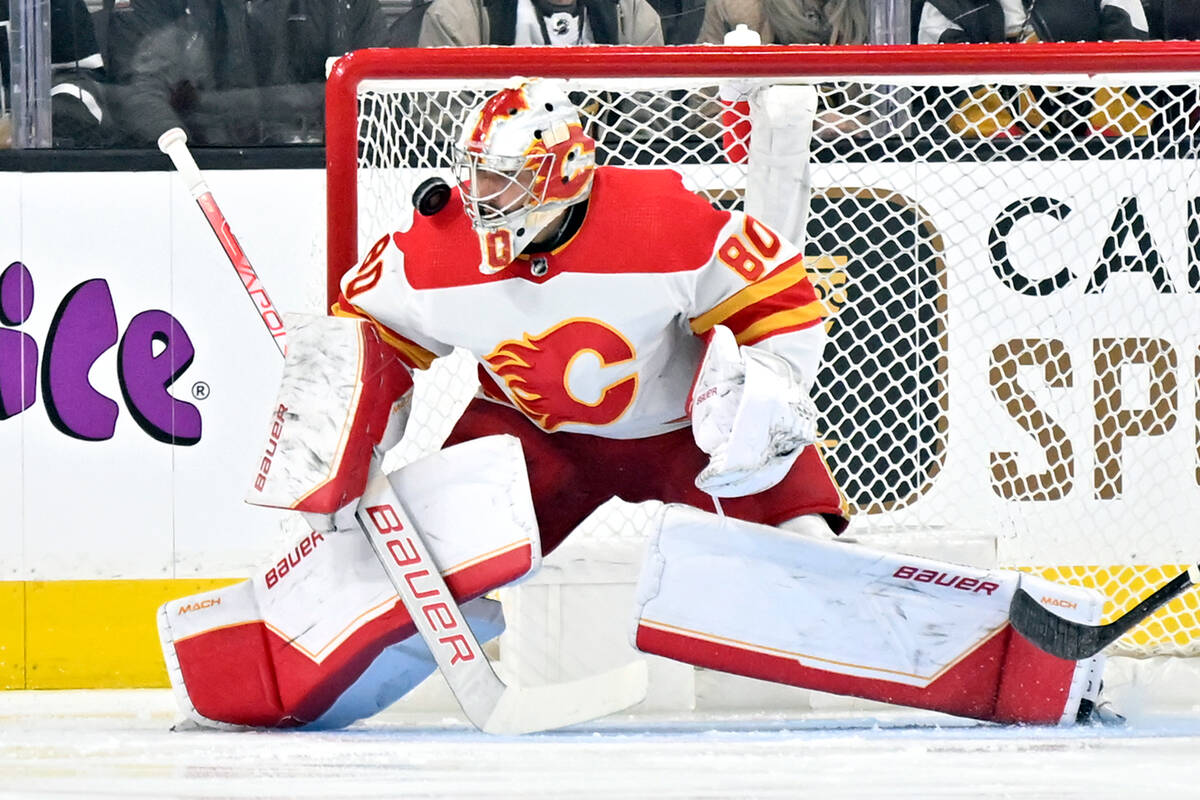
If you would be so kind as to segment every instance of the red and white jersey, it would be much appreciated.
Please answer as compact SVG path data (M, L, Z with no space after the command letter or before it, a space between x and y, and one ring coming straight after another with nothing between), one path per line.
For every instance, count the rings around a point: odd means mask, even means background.
M521 256L500 273L481 273L480 237L470 226L456 190L444 210L431 217L415 216L411 229L379 238L361 264L344 276L334 313L365 316L376 322L401 359L414 369L460 346L477 358L484 393L513 405L543 430L577 432L613 438L642 438L686 426L688 394L704 347L703 335L717 323L729 327L741 344L761 343L787 356L786 340L822 337L822 307L808 278L798 249L752 217L717 209L685 187L674 171L598 167L586 217L573 238L552 252Z

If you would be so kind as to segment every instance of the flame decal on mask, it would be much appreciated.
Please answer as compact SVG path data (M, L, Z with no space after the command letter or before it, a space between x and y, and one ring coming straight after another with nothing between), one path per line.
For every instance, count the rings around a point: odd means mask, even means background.
M473 151L481 151L493 129L496 119L515 117L517 112L530 109L524 87L503 89L488 99L480 109L476 122L466 142L467 149Z
M568 139L548 150L542 142L536 143L530 154L551 154L556 157L545 159L540 165L534 180L533 192L543 203L574 200L590 190L593 174L590 165L594 162L595 142L584 134L582 126L577 123L567 125Z

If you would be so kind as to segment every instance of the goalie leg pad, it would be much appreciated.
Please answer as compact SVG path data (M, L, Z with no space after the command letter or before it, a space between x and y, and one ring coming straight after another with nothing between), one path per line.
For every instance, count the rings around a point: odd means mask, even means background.
M263 615L254 604L253 581L246 581L224 590L184 598L159 609L159 626L169 678L179 706L189 720L203 727L226 729L305 727L315 729L340 728L378 713L408 693L438 668L421 637L415 633L388 645L412 626L406 614L388 613L359 629L326 660L314 665L293 656L285 639L260 619ZM176 642L169 616L182 607L216 602L240 611L246 622L200 632ZM505 630L500 603L481 597L462 605L461 609L480 642L490 641Z
M1098 620L1103 598L1098 593L1002 570L983 570L793 535L770 527L717 516L684 506L668 506L651 540L639 582L632 639L637 649L699 666L812 689L999 722L1050 724L1073 721L1094 663L1066 661L1044 653L1015 633L1007 623L1008 607L1018 584L1033 585L1047 601L1088 621Z
M323 727L346 724L391 702L431 671L433 662L408 656L425 648L413 635L416 629L364 535L357 530L309 534L247 582L166 603L159 611L160 636L172 685L182 710L192 721L209 726L291 727L313 723ZM457 600L464 602L532 573L540 563L540 550L520 445L514 438L497 436L452 447L410 465L389 476ZM502 630L502 620L489 600L463 606L480 641Z

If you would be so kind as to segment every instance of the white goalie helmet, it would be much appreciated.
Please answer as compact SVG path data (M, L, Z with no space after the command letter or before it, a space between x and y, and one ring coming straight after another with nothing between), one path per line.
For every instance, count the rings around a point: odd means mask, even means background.
M584 132L580 113L557 82L540 79L519 79L482 102L466 114L456 150L456 178L467 214L480 237L483 254L480 270L490 274L506 268L563 210L589 197L595 165L595 141Z

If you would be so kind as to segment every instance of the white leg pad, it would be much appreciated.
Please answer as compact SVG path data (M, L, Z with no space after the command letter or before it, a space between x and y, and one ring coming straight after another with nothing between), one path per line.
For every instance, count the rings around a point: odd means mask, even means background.
M169 674L182 711L196 723L213 726L288 727L313 724L339 726L384 707L433 670L423 647L408 615L364 535L358 530L310 534L243 583L166 603L159 611L159 629ZM540 546L521 448L514 436L494 436L472 441L438 452L389 476L457 599L464 602L531 574L540 564ZM502 618L491 601L477 601L463 606L479 640L486 640L503 630Z
M1013 571L984 570L820 540L675 505L668 506L650 543L638 587L632 643L639 649L705 667L803 687L1002 722L1053 723L1072 721L1093 663L1064 661L1042 652L1011 630L1007 620L1010 600L1020 581L1089 622L1098 620L1103 598L1091 590L1056 584Z

